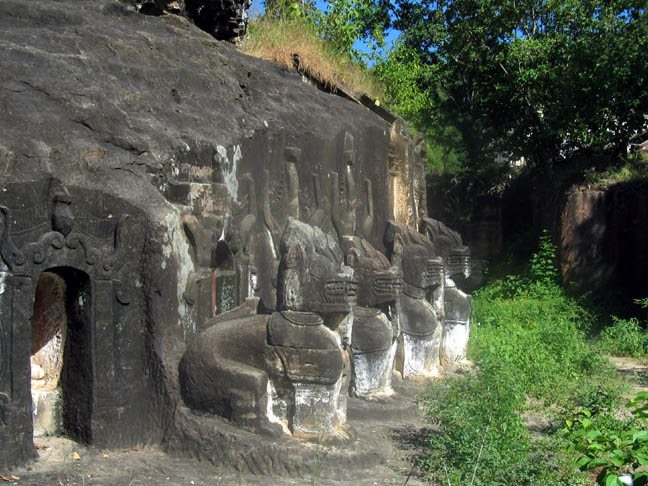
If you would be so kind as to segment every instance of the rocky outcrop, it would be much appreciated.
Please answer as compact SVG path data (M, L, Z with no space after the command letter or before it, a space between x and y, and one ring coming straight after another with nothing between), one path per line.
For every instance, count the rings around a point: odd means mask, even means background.
M255 432L317 436L321 428L344 436L350 364L347 349L355 338L359 355L383 352L392 357L398 330L386 316L357 315L370 328L381 328L381 337L362 332L353 337L349 323L354 290L338 245L343 237L357 238L365 252L386 252L383 237L387 220L416 226L426 214L421 144L402 121L378 115L364 106L313 88L292 71L241 54L232 44L218 41L179 15L145 16L118 2L33 0L29 3L7 0L0 3L0 173L0 443L14 445L0 449L0 469L34 457L30 360L34 347L31 315L49 305L36 291L43 278L55 278L66 291L53 309L65 308L65 342L59 382L62 432L74 439L104 448L159 442L169 450L221 462L231 442L240 468L256 469L269 460L282 472L299 471L308 449L291 436L279 444ZM438 353L439 323L414 322L413 316L402 327L434 335ZM399 273L384 260L370 277L385 272L398 280ZM328 262L347 276L331 282ZM385 381L364 388L389 391ZM387 303L368 299L367 306Z
M607 188L590 188L582 186L574 186L567 193L561 219L561 231L560 252L563 280L581 291L614 292L613 298L623 295L625 300L646 297L648 289L644 276L648 268L645 246L648 239L648 200L645 183L620 183Z

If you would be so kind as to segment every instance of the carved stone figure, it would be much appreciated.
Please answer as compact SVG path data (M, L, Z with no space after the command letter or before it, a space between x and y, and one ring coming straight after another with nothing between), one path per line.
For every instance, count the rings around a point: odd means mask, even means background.
M468 278L470 274L470 248L464 245L460 235L441 222L430 218L423 218L421 224L421 232L427 236L434 246L437 255L443 256L446 273L444 299L445 314L440 354L441 361L444 366L451 366L455 363L465 359L470 330L470 321L472 313L472 297L459 289L455 283L454 278Z
M343 434L346 420L346 393L349 377L349 363L344 347L348 344L351 332L350 313L356 300L357 285L351 268L344 265L341 251L334 238L311 226L289 218L281 241L277 296L278 310L271 315L258 315L230 320L217 320L190 343L180 365L180 379L183 398L191 408L223 416L235 422L249 425L259 431L274 434L284 432L303 437L316 437L322 434Z
M442 309L436 309L428 300L439 301L429 296L433 293L441 294L444 277L443 261L438 257L434 257L426 240L416 229L393 221L388 221L384 241L392 263L401 266L403 273L403 291L401 295L399 312L402 326L402 337L397 350L396 369L405 378L412 376L434 376L438 374L439 362L439 350L442 333L442 324L443 318Z
M358 280L358 304L353 311L353 327L351 343L352 372L350 393L356 397L371 398L390 395L393 391L391 387L391 381L397 344L401 329L399 316L396 307L402 288L402 273L398 267L390 264L389 260L364 239L352 236L344 236L341 242L346 258L347 264L353 268L354 274Z
M259 184L256 184L254 178L249 174L244 174L243 179L248 182L248 214L243 219L240 226L241 249L238 260L246 267L241 273L246 285L245 296L260 296L262 308L272 310L276 309L276 281L279 258L278 245L281 234L281 230L272 213L270 206L270 197L268 185L269 173L265 170ZM259 200L256 192L259 187L261 192Z
M289 428L295 436L315 436L343 431L342 427L346 421L346 398L349 380L349 363L345 349L349 342L351 331L351 312L356 302L357 284L351 268L344 265L342 252L334 238L318 229L290 218L283 235L280 250L282 257L279 268L277 295L280 312L272 315L268 328L268 346L266 350L266 362L272 376L277 400L273 403L276 415L282 414L286 405L295 410Z
M219 40L237 41L245 35L247 29L248 19L248 15L247 11L252 3L251 0L185 0L185 6L187 14L199 28L209 33Z

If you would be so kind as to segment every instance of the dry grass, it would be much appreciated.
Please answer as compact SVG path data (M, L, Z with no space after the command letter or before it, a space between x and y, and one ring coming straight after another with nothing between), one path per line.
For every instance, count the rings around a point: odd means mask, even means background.
M284 65L295 70L295 55L299 56L300 69L310 78L328 89L335 90L336 86L342 85L355 91L361 91L375 98L380 98L381 90L369 71L359 65L352 62L348 55L335 52L327 46L326 42L317 37L313 29L306 21L298 19L292 20L267 20L260 18L250 22L247 35L241 45L242 51L249 55Z

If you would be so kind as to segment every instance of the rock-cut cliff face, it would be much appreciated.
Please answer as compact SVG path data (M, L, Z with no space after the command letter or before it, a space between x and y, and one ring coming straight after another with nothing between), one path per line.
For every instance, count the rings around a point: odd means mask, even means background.
M56 308L66 308L67 332L59 336L63 364L60 374L59 430L80 441L108 447L150 442L182 442L178 415L183 409L178 388L178 364L189 338L212 316L229 310L256 294L261 311L275 308L279 233L291 217L333 233L359 235L382 251L385 220L413 224L426 214L422 156L402 122L388 123L365 107L313 88L290 70L242 55L233 45L216 40L180 16L168 15L154 17L137 14L116 1L4 1L0 2L0 394L0 444L0 468L34 457L31 379L40 379L30 362L35 335L47 334L48 328L32 332L34 308L42 310L48 299L60 299ZM46 280L60 282L41 302L35 288L47 288Z

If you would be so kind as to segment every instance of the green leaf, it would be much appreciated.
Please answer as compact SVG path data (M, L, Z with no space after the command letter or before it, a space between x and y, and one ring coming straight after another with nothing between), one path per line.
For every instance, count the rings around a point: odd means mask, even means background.
M583 456L577 460L576 465L579 469L584 470L585 470L586 465L593 459L587 456Z
M605 483L604 481L605 486L625 486L619 480L619 475L618 475L614 473L607 473L605 477Z
M595 458L590 461L587 464L584 470L590 470L595 468L607 466L608 464L607 460L603 458Z
M602 436L603 435L599 430L595 429L590 429L587 433L586 435L590 440L594 440Z
M636 442L638 440L643 440L641 441L648 439L648 431L634 431L632 435L632 442Z
M639 465L642 466L648 465L648 456L647 451L639 451L635 452L635 457Z

